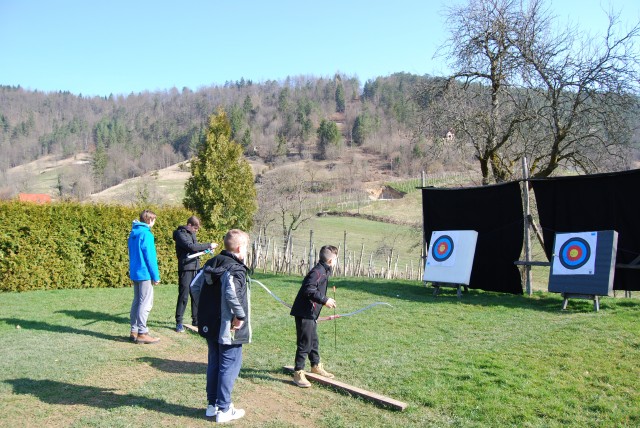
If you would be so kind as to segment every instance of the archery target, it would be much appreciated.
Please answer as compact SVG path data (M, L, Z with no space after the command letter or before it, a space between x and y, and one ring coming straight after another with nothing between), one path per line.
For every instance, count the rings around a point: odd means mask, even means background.
M454 242L450 235L441 235L437 239L432 246L432 259L436 262L444 262L448 260L452 257L454 249Z
M561 246L558 258L561 264L566 268L570 270L574 270L578 269L586 264L590 261L591 251L591 247L589 243L583 239L578 237L576 237L568 240Z
M562 293L605 296L610 294L613 288L613 283L617 246L617 231L605 231L573 233L558 233L555 238L553 259L549 277L549 291Z
M434 231L431 236L430 243L425 264L424 281L438 282L468 285L471 273L477 239L477 232L469 230L460 230L456 231Z
M595 251L597 244L597 232L584 232L582 233L575 233L557 234L554 249L554 273L557 275L593 275L595 272Z

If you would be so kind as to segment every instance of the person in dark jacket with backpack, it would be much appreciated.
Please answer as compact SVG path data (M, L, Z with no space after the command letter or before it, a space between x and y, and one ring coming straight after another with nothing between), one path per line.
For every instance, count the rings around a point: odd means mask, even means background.
M334 246L328 245L321 248L319 256L320 260L305 277L292 306L290 314L295 317L297 343L294 370L294 383L301 387L311 387L310 383L306 378L304 370L307 356L311 364L311 372L331 379L334 375L326 371L320 361L319 346L317 331L317 321L322 307L335 308L336 304L335 300L327 296L328 279L337 260L339 250Z
M173 233L173 239L175 242L176 255L178 260L178 276L179 280L178 289L178 297L175 316L176 322L176 331L180 333L185 331L183 324L183 318L186 307L189 300L190 292L189 286L200 267L199 261L199 257L195 257L189 258L190 255L207 250L211 250L217 247L217 243L197 243L196 234L200 227L200 220L195 216L191 216L187 221L186 226L179 226ZM192 325L197 326L197 320L198 302L191 297L191 305Z
M247 268L245 264L249 243L249 235L237 228L228 231L224 238L224 249L220 254L206 262L203 271L205 282L201 289L199 298L198 331L200 335L206 338L208 346L207 382L206 387L208 404L206 412L206 417L215 417L217 422L225 422L244 417L244 409L236 409L231 402L231 394L242 363L242 345L251 341L250 313L250 292L246 283Z

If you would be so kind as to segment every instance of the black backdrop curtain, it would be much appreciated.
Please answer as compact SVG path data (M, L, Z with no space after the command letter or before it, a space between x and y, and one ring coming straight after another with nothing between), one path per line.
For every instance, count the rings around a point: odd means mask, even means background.
M625 172L530 180L534 191L544 239L546 256L551 260L555 233L581 232L605 230L614 230L618 231L617 263L628 264L640 254L640 203L637 196L640 191L640 169ZM623 290L640 290L640 270L615 268L614 289Z
M433 231L446 230L474 230L479 233L469 287L482 290L522 294L522 286L520 273L514 262L519 259L523 244L523 212L520 186L517 181L498 185L456 189L422 188L424 232L427 244Z

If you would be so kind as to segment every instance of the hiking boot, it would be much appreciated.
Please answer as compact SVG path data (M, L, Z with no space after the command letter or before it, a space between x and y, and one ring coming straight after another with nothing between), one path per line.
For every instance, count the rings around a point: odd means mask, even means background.
M311 384L306 378L304 370L297 370L299 371L294 371L294 378L293 380L296 385L303 388L307 388L311 386Z
M319 375L324 377L331 378L335 378L334 374L327 372L324 368L322 363L317 364L319 365L313 366L311 368L311 373Z
M143 334L138 334L136 343L141 344L154 344L160 341L160 339L158 338L153 337L147 333L141 333Z
M205 417L215 417L218 412L218 407L214 405L209 404L207 407L205 415L207 416Z
M221 423L230 421L242 418L245 414L245 411L242 409L236 409L232 403L229 407L225 412L219 410L216 414L216 422Z
M176 332L180 333L184 333L185 331L185 326L184 328L183 324L180 323L176 325Z
M129 340L134 343L136 343L138 338L138 333L136 332L131 332L130 335Z

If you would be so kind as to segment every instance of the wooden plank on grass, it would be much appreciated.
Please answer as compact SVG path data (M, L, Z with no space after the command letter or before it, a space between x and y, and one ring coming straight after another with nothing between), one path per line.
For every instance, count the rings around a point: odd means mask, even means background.
M355 395L374 402L378 404L402 411L406 409L407 404L389 397L369 391L332 379L320 376L309 372L304 372L307 379L321 384L343 390ZM288 372L293 372L294 370L293 366L284 366L283 369Z
M198 333L198 328L192 325L187 324L183 324L184 327L189 330L193 332Z

